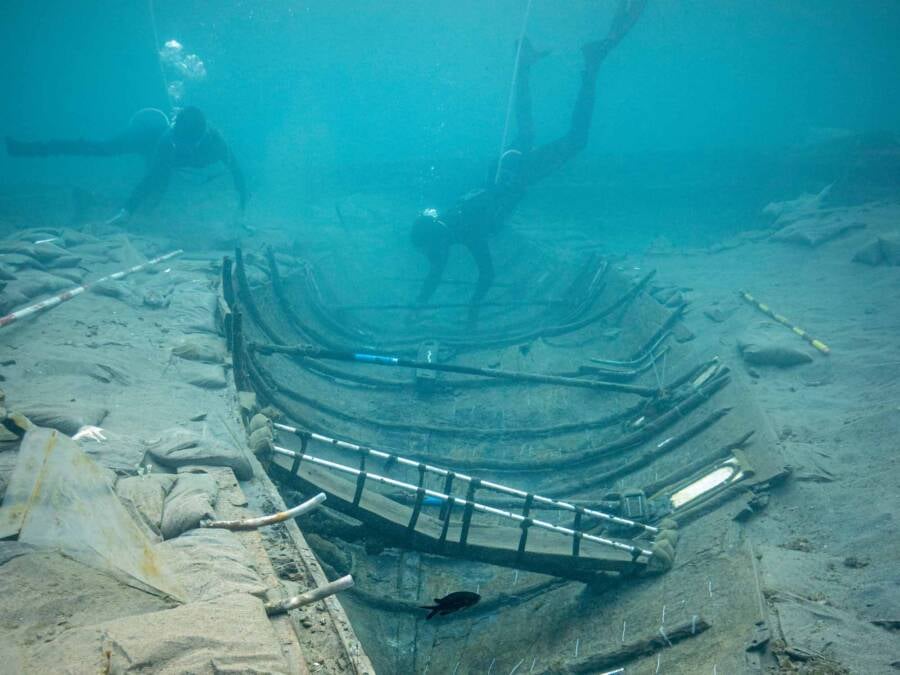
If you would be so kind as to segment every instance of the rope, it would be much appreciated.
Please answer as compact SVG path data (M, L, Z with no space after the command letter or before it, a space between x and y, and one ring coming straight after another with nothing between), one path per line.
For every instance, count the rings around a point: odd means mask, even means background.
M499 180L502 163L502 159L507 143L514 98L520 63L522 46L529 20L532 4L532 0L528 0L526 6L523 18L517 46L516 55L506 110L504 126L498 157L497 167L494 179L495 185Z

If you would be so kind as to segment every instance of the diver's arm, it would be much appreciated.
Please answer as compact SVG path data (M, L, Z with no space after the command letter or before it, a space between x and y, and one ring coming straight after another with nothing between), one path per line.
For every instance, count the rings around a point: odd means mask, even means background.
M228 152L226 164L232 176L233 183L238 195L240 212L244 213L248 198L248 194L244 175L233 154L229 149Z
M442 247L428 254L429 267L429 272L424 282L416 299L415 303L418 307L424 304L429 300L436 290L440 283L447 263L448 255L448 248Z
M234 155L221 135L218 131L212 131L215 135L215 152L219 160L225 164L229 171L232 177L234 187L238 195L240 211L244 212L248 198L248 193L244 175Z
M127 215L133 214L138 207L152 194L159 194L167 188L174 163L174 149L170 142L163 140L159 144L148 169L141 181L133 190L123 209Z

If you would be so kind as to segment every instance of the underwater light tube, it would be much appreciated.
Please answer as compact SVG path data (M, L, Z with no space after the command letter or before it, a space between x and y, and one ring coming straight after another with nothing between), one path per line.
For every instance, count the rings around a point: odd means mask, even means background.
M528 519L533 526L569 536L577 536L586 540L627 552L632 555L642 555L650 559L653 555L652 551L610 539L567 528L537 519ZM300 454L288 449L273 444L272 449L276 454L296 458L356 476L360 475L361 471L332 461L306 454ZM474 510L504 517L523 523L527 518L518 514L459 498L454 498L454 503L464 507L470 504ZM372 480L376 482L414 492L419 492L419 486L372 473L366 472L366 480ZM451 496L426 488L421 488L424 495L446 500Z
M670 498L673 507L677 509L723 485L736 483L743 478L744 474L740 469L738 462L735 458L731 458L715 469L696 480L676 491Z
M400 359L396 357L390 357L386 356L362 353L353 353L352 358L357 361L367 363L373 363L381 365L400 365Z
M332 438L313 432L303 430L279 423L273 423L275 428L327 444L356 452L370 454L376 457L433 473L445 477L451 474L456 478L466 482L472 482L473 477L416 461L372 448ZM629 527L637 527L654 534L660 531L656 527L595 510L584 508L582 513L606 521ZM524 499L528 498L528 493L522 490L483 480L479 483L481 487ZM532 495L533 500L539 503L553 506L563 510L578 512L579 508L567 502L537 495Z

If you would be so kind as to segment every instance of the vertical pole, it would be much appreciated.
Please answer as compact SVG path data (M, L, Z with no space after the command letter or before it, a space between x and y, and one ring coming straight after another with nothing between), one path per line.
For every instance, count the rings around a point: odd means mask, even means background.
M531 10L532 0L528 0L523 18L517 47L512 79L508 99L503 132L498 157L497 168L494 179L495 185L499 179L501 167L501 160L506 148L516 86L520 64L521 53L522 45L527 27Z

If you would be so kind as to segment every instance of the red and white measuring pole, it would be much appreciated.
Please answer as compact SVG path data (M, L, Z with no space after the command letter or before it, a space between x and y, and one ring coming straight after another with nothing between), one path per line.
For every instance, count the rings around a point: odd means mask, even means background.
M85 292L95 285L106 281L120 279L130 274L167 260L184 252L181 248L133 267L102 277L84 285L73 288L29 306L0 317L0 328L20 319L61 303Z

